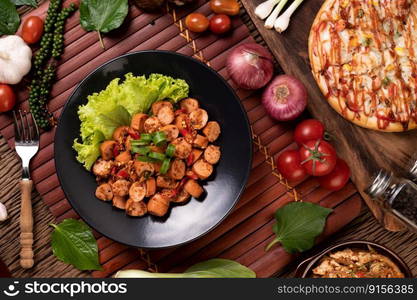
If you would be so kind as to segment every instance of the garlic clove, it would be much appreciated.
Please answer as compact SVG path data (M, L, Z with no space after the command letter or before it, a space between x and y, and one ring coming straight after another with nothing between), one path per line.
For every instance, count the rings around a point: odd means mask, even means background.
M2 222L8 219L8 215L6 206L2 203L0 201L0 222Z

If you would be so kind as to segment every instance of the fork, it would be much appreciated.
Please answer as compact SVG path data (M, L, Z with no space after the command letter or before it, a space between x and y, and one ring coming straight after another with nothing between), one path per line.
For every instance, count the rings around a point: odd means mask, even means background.
M32 247L33 243L33 222L32 207L31 194L33 183L30 178L29 165L31 159L39 151L39 130L35 120L31 114L18 110L18 112L13 111L15 136L15 150L21 159L23 168L22 175L22 179L20 183L21 193L21 203L20 226L21 231L20 238L21 249L20 256L20 264L22 268L27 269L31 268L34 264L34 256Z

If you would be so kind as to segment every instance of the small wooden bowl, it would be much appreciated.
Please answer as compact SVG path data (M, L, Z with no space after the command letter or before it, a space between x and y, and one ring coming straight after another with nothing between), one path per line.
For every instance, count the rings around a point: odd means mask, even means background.
M386 247L376 243L368 241L356 240L358 241L350 241L338 243L334 245L329 247L317 254L305 260L298 265L296 272L295 277L302 278L307 278L311 277L311 272L312 270L320 260L324 256L330 253L349 248L369 250L368 246L372 247L376 252L389 258L397 265L406 278L414 278L409 268L403 260L395 253L391 250Z

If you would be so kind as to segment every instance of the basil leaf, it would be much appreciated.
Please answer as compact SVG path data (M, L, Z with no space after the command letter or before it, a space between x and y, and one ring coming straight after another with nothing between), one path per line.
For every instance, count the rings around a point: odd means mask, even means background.
M327 216L332 212L332 209L327 208L308 202L292 202L277 210L275 216L276 222L273 226L273 230L277 237L267 246L266 250L268 250L275 244L279 242L281 243L285 251L289 253L302 252L311 249L314 245L314 241L317 236L323 232Z
M128 13L128 0L83 0L80 5L80 22L82 27L87 31L97 31L99 36L100 41L103 48L104 46L102 41L100 32L106 33L121 26Z
M28 5L33 7L37 7L38 5L36 0L11 0L11 2L18 6L23 5Z
M55 228L52 234L51 247L52 245L53 254L60 260L66 263L72 264L75 267L80 270L101 270L101 265L99 264L98 251L98 246L90 228L82 222L74 219L66 219L58 225L50 224Z
M13 35L17 30L19 26L20 22L20 18L16 9L15 5L9 0L1 0L0 3L0 35Z

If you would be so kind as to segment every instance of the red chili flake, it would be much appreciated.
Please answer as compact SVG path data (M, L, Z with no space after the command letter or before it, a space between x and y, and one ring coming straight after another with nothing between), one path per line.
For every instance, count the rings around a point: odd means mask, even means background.
M128 172L124 171L126 170L120 170L117 174L117 176L124 178L130 177L129 176Z
M194 155L195 154L191 153L190 154L187 158L186 165L187 163L187 166L193 165L192 164L194 161Z
M198 178L198 176L193 172L191 171L187 173L187 177L191 179L197 180Z
M118 144L115 144L113 148L113 156L115 157L119 155L120 153Z
M177 116L183 113L186 113L186 109L179 109L175 111L175 115Z
M134 139L140 139L140 134L131 129L129 129L128 133L130 137L132 137Z
M181 135L185 137L186 136L190 133L189 132L187 129L181 129L180 132Z
M114 165L111 170L111 174L114 175L116 174L117 169Z

